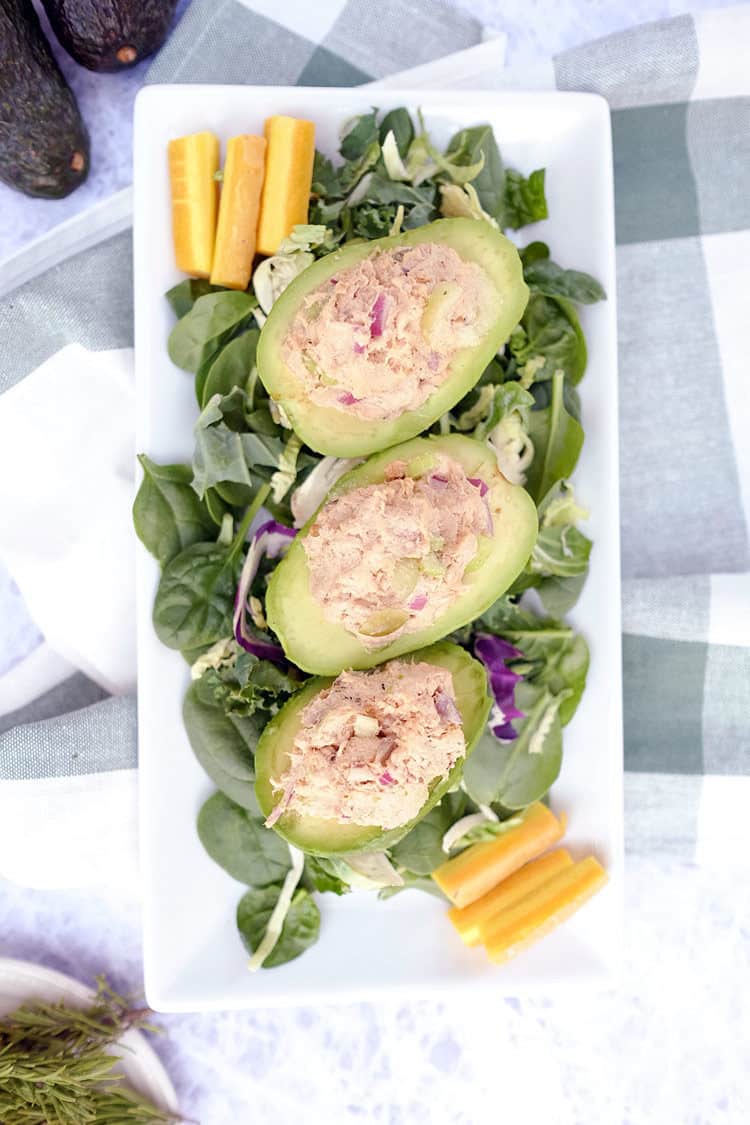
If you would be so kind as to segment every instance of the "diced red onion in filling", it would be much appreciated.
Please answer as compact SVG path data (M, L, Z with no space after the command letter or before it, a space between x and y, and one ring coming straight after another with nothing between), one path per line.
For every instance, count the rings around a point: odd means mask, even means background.
M480 496L484 497L489 490L488 486L485 481L479 478L467 478L469 483L480 489Z
M409 608L415 611L419 611L423 609L427 603L428 599L426 595L416 595L408 604Z
M370 334L373 338L382 336L385 325L386 317L386 295L382 292L376 299L371 311L371 321Z

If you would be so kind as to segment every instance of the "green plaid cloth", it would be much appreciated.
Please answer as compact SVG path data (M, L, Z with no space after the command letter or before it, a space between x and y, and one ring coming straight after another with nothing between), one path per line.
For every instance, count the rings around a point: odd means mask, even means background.
M750 790L750 589L748 535L750 504L750 393L747 382L747 295L750 290L750 67L750 9L743 7L651 24L566 52L535 82L602 93L612 106L618 254L626 800L627 845L630 852L669 853L691 860L749 841L744 810ZM478 21L442 5L411 0L328 0L322 6L195 0L148 72L147 81L357 85L482 42ZM0 300L0 390L5 391L68 343L103 352L132 345L129 200L123 195L58 231L13 261L6 274L19 284ZM134 700L110 698L80 674L3 721L7 732L0 737L0 812L4 789L17 801L20 781L32 786L69 775L92 782L114 770L129 775L136 763ZM486 85L512 84L514 75L499 75Z

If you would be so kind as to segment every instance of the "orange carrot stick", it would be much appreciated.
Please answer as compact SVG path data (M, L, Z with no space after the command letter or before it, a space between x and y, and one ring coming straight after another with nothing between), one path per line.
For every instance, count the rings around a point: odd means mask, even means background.
M266 140L252 135L240 135L228 140L224 167L211 278L212 284L244 291L249 283L255 251L261 192L264 175Z
M502 880L545 851L562 837L564 830L564 818L559 819L544 805L537 801L520 814L521 824L491 841L475 844L438 867L431 875L455 907L464 908L479 899Z
M541 938L573 914L607 882L607 873L593 856L587 858L563 870L514 906L480 927L481 940L485 943L488 955L493 962L503 963Z
M559 872L574 863L567 849L560 848L528 863L498 884L495 888L463 909L453 908L448 912L448 916L463 941L471 947L480 942L480 927L491 923L504 912L548 881Z
M219 161L219 141L213 133L204 132L174 139L168 143L168 156L172 202L172 220L175 257L178 268L192 276L209 278L212 266L218 197L218 184L215 179Z

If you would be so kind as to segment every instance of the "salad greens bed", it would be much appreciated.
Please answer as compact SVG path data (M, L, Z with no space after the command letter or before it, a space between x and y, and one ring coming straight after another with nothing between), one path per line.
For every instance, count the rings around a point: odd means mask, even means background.
M350 121L343 130L338 165L316 153L308 226L297 227L275 255L256 267L250 292L224 290L197 279L184 280L166 294L177 318L167 346L172 361L194 375L198 408L192 465L158 465L142 454L143 479L133 508L136 533L163 568L152 616L161 642L181 652L191 667L192 681L184 702L184 721L194 753L217 788L197 818L199 837L211 857L248 889L237 906L237 927L245 946L268 968L295 958L318 939L320 916L312 892L346 894L354 886L377 888L382 899L410 887L441 895L429 874L450 854L506 829L516 811L543 797L560 774L564 726L572 719L585 687L589 658L586 640L563 620L585 584L592 544L577 525L586 516L569 483L584 441L578 387L588 358L576 307L606 297L596 279L553 262L548 245L534 240L520 250L530 300L521 321L471 392L432 429L436 433L461 432L490 443L508 480L525 485L538 505L540 533L528 563L511 589L482 616L452 637L486 664L496 705L484 738L467 761L461 789L450 793L387 853L352 854L340 859L295 855L278 835L265 827L253 790L255 746L265 725L303 681L306 674L288 664L264 617L264 592L279 552L264 548L269 532L248 536L261 506L286 527L300 526L351 462L321 456L304 446L259 382L255 359L260 327L278 294L310 263L351 239L374 239L444 217L466 216L514 231L547 217L544 169L527 176L504 165L491 128L485 124L459 131L441 153L421 121L401 107L381 116L374 110ZM250 577L248 615L243 607L239 638L235 600L243 564ZM305 864L290 901L283 887L294 864ZM533 587L535 608L522 595Z

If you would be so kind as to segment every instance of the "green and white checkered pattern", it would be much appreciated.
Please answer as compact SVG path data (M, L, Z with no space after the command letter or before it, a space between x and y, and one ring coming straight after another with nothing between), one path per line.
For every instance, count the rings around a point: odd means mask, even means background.
M662 852L688 859L706 857L750 841L746 809L750 792L750 380L748 339L750 278L750 8L744 6L640 27L568 52L555 59L547 78L560 89L598 91L610 100L614 135L619 308L624 671L627 843L631 852ZM303 7L264 0L195 0L148 73L147 81L354 85L479 44L484 36L477 21L439 4L408 0L326 0ZM0 390L5 390L70 341L98 351L132 344L132 308L127 196L94 210L13 263L8 275L25 282L0 300ZM5 721L9 729L0 738L0 785L70 774L92 774L135 766L134 703L109 700L86 677L79 676ZM511 85L514 76L498 74L488 85Z

